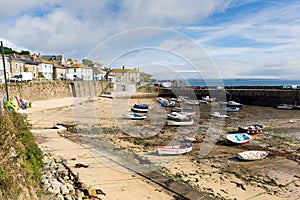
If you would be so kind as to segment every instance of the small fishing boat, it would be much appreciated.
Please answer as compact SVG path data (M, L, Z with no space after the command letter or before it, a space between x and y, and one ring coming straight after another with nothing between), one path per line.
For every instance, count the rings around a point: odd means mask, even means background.
M181 112L185 110L185 111L189 111L194 110L190 107L176 107L172 109L171 112Z
M219 105L222 107L237 107L241 109L243 105L240 103L233 101L229 101L227 102L219 102Z
M194 124L194 120L192 119L188 120L190 121L179 121L171 120L167 120L167 125L172 126L190 126Z
M225 109L223 110L230 112L235 112L240 110L240 108L238 107L233 107L227 106L223 108Z
M171 114L167 114L167 118L173 120L177 120L186 121L190 120L190 119L195 117L195 112L188 113L178 112L172 112Z
M159 155L181 155L189 152L192 151L192 145L182 144L184 145L167 146L156 146L157 151Z
M239 127L238 128L238 132L243 132L249 134L255 134L263 132L264 128L263 129L263 125L257 124L253 124L255 125L250 125Z
M170 101L170 103L167 99L167 101L162 101L160 102L161 106L166 107L175 107L176 106L176 102L174 101Z
M140 120L143 120L147 118L147 116L145 115L140 115L136 113L132 112L127 112L129 113L124 113L123 116L124 119Z
M149 109L148 104L134 104L134 106L130 109L134 112L140 112L144 113L148 112L148 107Z
M291 105L283 104L279 104L281 105L277 105L277 109L289 110L293 109L293 106Z
M235 134L230 134L226 135L226 139L230 142L237 144L244 144L250 142L252 139L252 137L246 133L237 133Z
M264 151L246 151L238 153L238 157L239 159L248 161L259 160L265 158L268 154L268 152Z
M204 98L203 96L201 100L199 100L201 104L202 103L207 103L205 104L210 103L211 103L215 101L217 99L215 98L210 98L209 96L205 96Z
M198 101L187 100L183 102L185 103L184 104L191 106L199 106L200 105L200 101L196 100Z
M229 116L224 114L225 115L223 115L218 112L215 112L209 115L212 117L217 118L229 118Z

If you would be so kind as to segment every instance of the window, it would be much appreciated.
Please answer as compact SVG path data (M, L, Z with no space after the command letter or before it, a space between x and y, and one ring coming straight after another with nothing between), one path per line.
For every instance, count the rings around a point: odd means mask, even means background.
M18 63L16 63L15 68L18 69Z
M76 69L74 69L74 73L76 73Z

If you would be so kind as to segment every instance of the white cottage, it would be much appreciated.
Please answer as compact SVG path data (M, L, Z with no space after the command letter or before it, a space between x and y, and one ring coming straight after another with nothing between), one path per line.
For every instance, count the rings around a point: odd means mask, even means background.
M66 78L69 80L77 80L92 81L93 79L93 69L87 66L79 64L75 63L77 64L70 65L72 66L67 67L67 71Z

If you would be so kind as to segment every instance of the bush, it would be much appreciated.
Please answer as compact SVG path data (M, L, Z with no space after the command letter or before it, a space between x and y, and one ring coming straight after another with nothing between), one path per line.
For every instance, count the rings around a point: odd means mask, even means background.
M37 145L33 136L30 130L30 125L25 118L25 117L13 111L0 111L0 129L1 133L0 138L0 159L0 199L18 199L18 196L32 190L32 188L37 188L36 194L41 191L40 182L42 174L43 160L43 156L42 152ZM30 194L31 195L37 195L35 194Z

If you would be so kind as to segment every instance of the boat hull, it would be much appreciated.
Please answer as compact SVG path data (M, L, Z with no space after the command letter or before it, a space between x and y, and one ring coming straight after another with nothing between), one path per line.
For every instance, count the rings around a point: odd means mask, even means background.
M238 158L242 160L248 161L259 160L265 158L268 154L268 152L264 151L247 151L239 153L238 154Z
M194 124L194 120L186 121L179 121L167 120L167 125L172 126L190 126Z
M245 144L251 141L252 139L252 137L246 133L239 133L235 134L231 134L227 135L226 136L227 141L228 141L235 144Z
M161 155L181 155L189 152L192 151L192 146L187 147L175 146L158 146L157 149L158 154Z
M238 132L240 132L250 134L257 134L263 132L264 130L263 126L259 125L249 125L251 126L238 127Z

